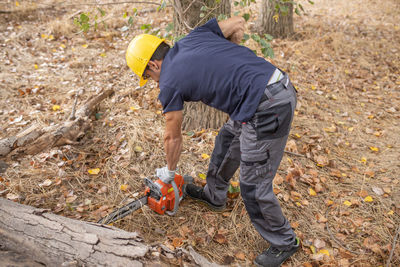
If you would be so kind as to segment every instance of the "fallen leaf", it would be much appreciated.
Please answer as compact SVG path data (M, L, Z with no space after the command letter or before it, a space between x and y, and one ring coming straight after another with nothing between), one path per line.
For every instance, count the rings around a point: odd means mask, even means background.
M39 186L42 187L47 187L51 185L52 183L53 182L49 179L47 179L41 183L39 183Z
M95 168L93 169L89 169L88 172L89 174L96 175L100 172L100 169L99 168Z
M239 252L235 253L235 257L236 259L244 261L245 259L245 254L241 251L237 251Z
M220 234L216 234L213 239L218 243L221 244L227 243L227 241L224 235Z
M181 247L183 244L183 239L179 237L174 238L172 241L172 245L175 247L173 248Z
M70 203L74 202L77 198L77 196L75 195L71 196L70 196L66 198L66 203Z
M201 156L203 159L207 159L211 157L207 154L203 153L202 152Z
M121 184L120 186L120 190L123 191L127 191L128 190L130 186L126 184Z
M206 175L204 173L200 173L198 174L199 178L202 178L200 179L204 180L206 179Z
M317 252L325 255L330 256L329 251L325 249L322 249Z
M373 185L372 190L376 195L381 196L385 193L384 192L381 188L374 186Z
M108 190L107 186L103 185L105 186L103 186L96 192L99 194L106 193Z
M313 243L316 248L319 249L324 248L326 245L325 241L319 239L315 239Z
M371 148L369 149L375 152L378 152L379 150L379 148L377 147L372 147L374 146L368 148Z
M52 109L53 111L57 111L60 110L61 107L58 105L53 105Z
M16 200L20 198L20 196L16 194L10 193L9 192L6 196L6 198L13 201L14 200Z
M316 196L317 194L310 186L309 191L309 195L312 196Z
M283 183L283 177L277 173L273 181L273 182L275 185L279 185Z
M329 160L327 159L328 158L322 155L317 155L319 156L316 156L315 160L317 164L317 166L321 167L325 166L329 164Z
M326 223L328 221L326 217L325 217L321 214L318 213L316 216L318 222L321 223Z
M372 202L373 200L374 199L370 196L368 196L364 198L364 201L367 202Z
M343 204L349 207L353 204L351 202L346 200L346 201L343 202Z
M143 148L140 146L135 146L134 149L134 151L139 153L142 152L143 152Z

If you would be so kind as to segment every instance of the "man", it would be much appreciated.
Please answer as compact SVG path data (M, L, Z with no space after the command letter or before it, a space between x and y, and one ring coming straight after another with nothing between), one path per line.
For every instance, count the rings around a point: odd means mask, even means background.
M140 78L140 87L150 78L159 83L160 92L159 99L162 103L166 121L166 126L164 138L167 166L156 171L161 180L169 182L174 178L182 147L181 127L183 116L183 101L199 101L230 114L230 119L221 129L216 139L207 175L207 183L204 188L193 185L186 186L186 192L190 197L205 203L213 210L224 210L229 181L240 165L240 183L241 193L246 209L253 224L262 237L272 245L255 259L255 264L262 266L278 266L298 250L299 242L289 223L282 213L279 203L273 192L272 182L281 161L293 117L296 101L296 93L287 75L264 59L256 56L250 49L239 45L244 33L244 20L240 17L235 17L219 22L214 19L195 29L171 48L163 40L151 35L142 34L133 39L128 47L126 57L128 65Z

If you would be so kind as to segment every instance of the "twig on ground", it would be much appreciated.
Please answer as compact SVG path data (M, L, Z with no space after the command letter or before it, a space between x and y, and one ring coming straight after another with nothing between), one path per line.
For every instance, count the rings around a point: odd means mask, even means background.
M400 225L399 225L396 232L395 236L393 240L392 247L388 260L386 264L386 267L389 267L390 265L391 260L393 256L395 247L396 247L396 242L399 235L400 229Z
M351 253L358 255L359 255L361 254L355 251L351 251L353 250L349 249L342 244L339 240L335 238L329 227L329 219L326 223L326 228L331 238L332 239L341 247L346 250L350 252ZM325 217L328 218L328 214L329 208L326 212Z
M285 150L283 151L286 153L292 155L301 157L305 157L305 155L300 154Z
M78 91L76 91L75 96L74 104L73 105L71 114L70 119L70 120L74 120L75 119L76 107L78 99Z

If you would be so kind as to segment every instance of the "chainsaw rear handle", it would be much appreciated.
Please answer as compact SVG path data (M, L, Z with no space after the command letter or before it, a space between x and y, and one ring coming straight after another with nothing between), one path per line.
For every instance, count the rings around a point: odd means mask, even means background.
M171 183L172 186L174 191L175 196L174 205L174 210L172 212L168 211L166 211L167 215L173 216L174 215L175 215L178 209L179 203L180 201L179 190L174 180ZM183 187L182 190L183 192Z

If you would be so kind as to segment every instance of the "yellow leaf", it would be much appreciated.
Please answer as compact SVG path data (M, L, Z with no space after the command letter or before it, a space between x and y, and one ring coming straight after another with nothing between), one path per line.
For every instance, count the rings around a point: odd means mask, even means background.
M349 127L348 130L350 132L352 132L354 129L354 127Z
M394 212L395 211L391 210L386 214L391 215L395 214L394 213Z
M374 199L370 196L368 196L364 198L364 201L367 202L372 202L373 200Z
M302 206L300 202L295 202L295 204L299 207L301 207Z
M60 47L64 49L67 47L63 44L61 44Z
M279 18L279 14L275 14L273 17L276 23L277 23Z
M46 34L41 34L41 38L43 39L47 39L48 37L48 35Z
M330 256L329 251L325 249L321 249L321 251L320 249L318 253L328 255L326 256Z
M316 86L312 85L311 88L312 90L316 90Z
M89 169L88 172L90 174L95 175L99 173L100 171L100 169L98 168L94 168L96 169Z
M297 138L301 138L301 135L300 135L296 133L295 136Z
M316 196L317 194L314 189L310 187L309 190L309 195L312 196Z
M135 146L134 149L135 152L142 152L143 150L144 149L140 146Z
M232 186L233 187L238 187L239 186L239 182L235 181L231 181L230 183Z
M134 105L136 106L132 106L131 105L130 110L135 111L140 109L140 106Z
M127 13L126 11L123 15L124 20L126 17L127 19Z
M52 111L56 111L60 110L60 106L58 105L53 105L52 109L54 110Z
M54 38L54 36L53 35L49 35L48 38L49 40L53 40Z
M369 114L368 119L373 119L374 117L374 115L370 115Z
M343 71L346 73L344 74L350 74L350 71L348 70Z
M20 5L18 1L15 2L16 7L18 7Z
M204 159L207 159L211 157L207 154L203 153L202 155L201 153L201 157Z
M36 64L34 64L34 68L37 70L38 69L38 65Z
M206 175L202 173L200 173L198 174L199 178L200 178L204 180L206 179Z
M353 204L351 202L346 200L346 202L345 200L343 204L347 206L351 206Z
M123 184L120 186L120 190L125 191L127 191L128 187L128 185L127 184Z
M101 53L100 56L102 57L106 57L106 54L105 53Z
M379 148L375 147L368 147L373 151L378 152L379 150Z
M313 255L314 254L316 253L316 248L312 245L311 244L310 249Z
M156 112L157 115L161 115L163 113L159 110L157 111Z
M360 162L364 164L366 164L367 160L365 157L362 157Z
M83 48L87 48L88 46L88 44L83 44L82 46Z

